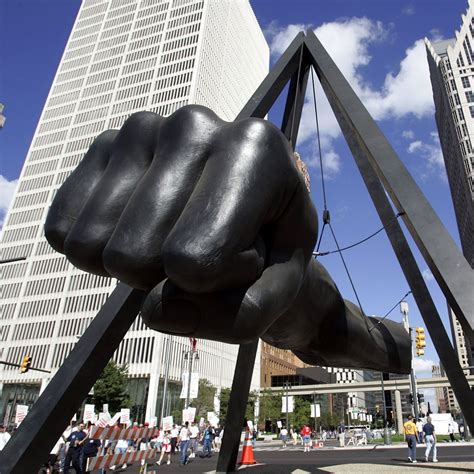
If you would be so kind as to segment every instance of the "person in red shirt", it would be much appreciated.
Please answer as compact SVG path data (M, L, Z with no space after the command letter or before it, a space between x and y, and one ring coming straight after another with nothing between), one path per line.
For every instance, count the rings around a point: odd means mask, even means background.
M310 451L311 441L311 428L307 425L305 424L301 430L301 435L303 439L304 451L304 452L308 452Z

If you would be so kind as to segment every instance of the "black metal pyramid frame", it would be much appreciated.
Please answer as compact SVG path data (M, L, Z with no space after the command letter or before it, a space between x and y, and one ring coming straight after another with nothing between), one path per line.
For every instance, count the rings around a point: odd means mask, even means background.
M265 116L289 81L290 83L281 129L294 146L301 117L309 70L313 67L335 114L403 271L469 427L474 433L474 397L418 266L393 210L391 202L403 216L403 220L469 339L474 340L474 306L473 301L474 273L407 170L362 103L312 31L299 33L277 62L236 119ZM0 454L0 474L35 472L94 383L120 343L139 312L144 293L120 283L108 299L33 407L11 440ZM217 472L231 472L235 469L246 404L258 345L256 341L240 346L226 421L222 447L217 464Z

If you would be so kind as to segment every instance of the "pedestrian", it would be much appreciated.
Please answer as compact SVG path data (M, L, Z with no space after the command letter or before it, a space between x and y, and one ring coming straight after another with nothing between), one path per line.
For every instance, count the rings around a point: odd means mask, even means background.
M0 426L0 451L2 451L5 446L8 442L10 440L11 436L6 430L5 426L2 423Z
M199 429L195 422L192 422L190 428L189 427L190 433L190 445L189 445L191 453L190 452L189 458L195 458L198 453L198 445Z
M61 436L50 452L48 459L46 463L46 474L52 474L52 473L57 471L59 455L64 444L64 440Z
M210 424L208 421L205 426L205 429L203 435L203 445L201 457L211 457L212 455L212 442L215 434L214 429Z
M255 448L256 448L256 444L258 435L258 431L256 427L252 430L252 447Z
M185 466L188 462L188 452L190 437L189 423L187 420L182 427L179 433L178 439L178 443L180 451L180 465Z
M341 447L345 447L345 439L346 429L345 425L343 421L342 420L338 428L339 446Z
M450 441L453 442L455 441L454 431L454 427L452 423L450 422L448 425L448 433L450 437Z
M459 427L459 432L462 439L465 439L465 428L464 424L460 424Z
M286 427L283 427L280 432L280 438L282 442L282 448L286 448L287 446L288 431Z
M422 435L424 434L423 429L423 423L421 419L417 419L419 420L416 423L417 431L418 435L418 439L419 443L423 443L424 436Z
M405 439L407 443L408 447L408 461L413 463L417 463L416 456L417 432L416 424L413 421L413 416L408 414L408 420L403 424L404 429Z
M156 463L157 465L161 465L161 463L163 459L165 454L167 455L167 465L171 465L171 432L169 431L165 431L162 438L161 449L161 455L159 459Z
M292 427L290 430L290 435L293 441L293 445L295 446L297 445L298 437L297 431Z
M436 437L435 428L433 424L431 423L432 419L428 415L427 422L423 427L423 431L425 436L426 449L425 454L425 461L428 462L429 460L430 451L432 450L432 458L433 462L438 462L437 457L437 449L436 445L437 441Z
M84 443L87 438L87 434L84 430L84 423L79 423L77 431L72 432L67 439L69 443L69 447L67 451L64 466L64 473L67 474L72 464L73 469L76 471L76 474L83 474L81 459L82 452L82 448Z
M305 424L301 430L301 434L303 441L304 448L304 452L308 452L310 451L311 439L311 428L307 425Z
M174 425L173 423L173 427L171 430L171 439L170 437L171 445L171 453L174 454L176 450L177 446L177 442L179 434L179 430L175 423Z
M215 448L214 450L215 452L219 452L221 447L221 443L222 439L221 434L223 430L219 425L218 425L215 430L214 444ZM256 435L255 434L255 439L256 439ZM255 433L255 429L254 432Z
M86 473L90 472L87 468L88 459L94 457L98 455L99 448L101 445L101 441L98 439L88 439L85 443L83 447L83 456L82 461L83 471Z

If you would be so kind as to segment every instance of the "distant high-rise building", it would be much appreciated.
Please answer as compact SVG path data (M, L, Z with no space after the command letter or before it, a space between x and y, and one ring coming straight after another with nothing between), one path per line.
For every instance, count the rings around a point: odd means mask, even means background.
M469 0L469 5L465 15L462 15L462 23L454 38L435 42L425 39L435 106L435 116L460 237L463 254L473 269L474 267L474 151L473 147L474 131L474 0ZM451 328L458 355L462 368L473 364L474 342L467 340L452 310L450 309Z
M447 389L442 387L435 387L435 396L438 407L438 413L446 413L448 404L447 401L449 398L447 395ZM432 365L432 376L436 378L437 377L441 377L446 375L441 365Z
M208 106L224 120L233 120L266 75L269 68L269 49L248 0L83 0L57 71L25 161L15 195L6 218L1 246L2 260L11 262L2 266L0 313L0 359L18 364L26 354L32 356L32 366L55 373L115 286L116 280L88 274L76 269L52 249L43 237L43 224L55 192L81 160L94 138L103 130L120 128L128 116L136 111L150 110L166 117L182 106L193 103ZM155 415L161 397L164 351L171 350L170 379L176 397L184 365L184 354L189 348L188 338L174 337L170 347L163 343L170 337L150 330L137 318L113 357L119 364L128 364L135 416L140 420ZM0 365L0 388L3 392L0 407L0 422L4 419L14 402L31 403L52 376L31 370L21 375L17 369ZM231 385L238 346L203 340L197 346L200 356L194 369L218 387ZM257 357L252 387L259 387L260 369Z

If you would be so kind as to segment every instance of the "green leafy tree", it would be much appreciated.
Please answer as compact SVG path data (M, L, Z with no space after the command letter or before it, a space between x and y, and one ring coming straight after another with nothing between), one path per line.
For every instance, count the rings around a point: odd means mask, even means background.
M246 420L249 420L253 422L255 417L255 408L256 402L258 398L258 392L256 391L251 391L248 396L248 397L245 416Z
M230 388L222 388L219 397L220 402L220 406L219 417L222 422L226 419L231 390Z
M196 408L196 418L199 422L199 418L202 417L206 418L209 411L214 411L214 399L216 391L216 387L211 384L207 379L200 379L199 382L198 397L191 401L191 406Z
M294 396L294 409L293 413L289 413L289 424L298 430L305 424L314 425L313 418L310 418L311 410L310 406L311 402L300 397ZM284 412L282 416L287 416Z
M273 424L282 417L281 407L281 401L282 393L275 393L267 389L266 389L261 392L260 397L260 403L259 418L258 422L261 428L265 427L266 421L269 420Z
M122 408L130 407L131 403L127 389L127 383L128 365L118 365L112 359L104 369L102 373L94 385L94 394L91 401L101 410L103 404L108 404L110 413L116 413Z
M335 413L325 412L327 413L322 413L320 418L318 420L318 427L320 424L323 429L328 430L335 429L340 424L341 418Z

